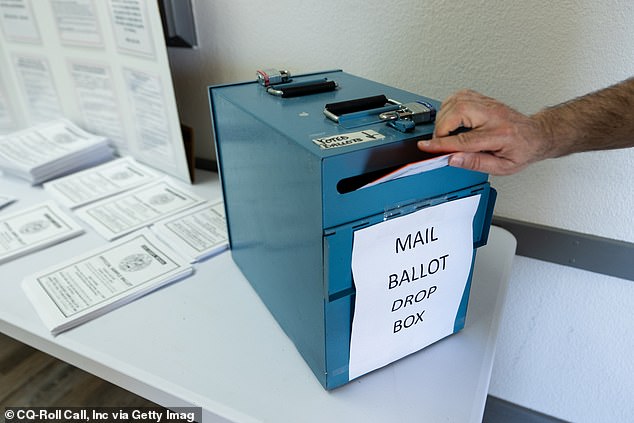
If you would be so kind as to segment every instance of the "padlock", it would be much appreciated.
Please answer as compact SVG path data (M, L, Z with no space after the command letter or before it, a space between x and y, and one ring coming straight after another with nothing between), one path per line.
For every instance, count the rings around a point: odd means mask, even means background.
M420 100L413 102L403 104L396 110L379 114L379 118L383 120L391 121L403 119L409 120L416 124L434 122L436 115L436 110L434 106L429 103Z

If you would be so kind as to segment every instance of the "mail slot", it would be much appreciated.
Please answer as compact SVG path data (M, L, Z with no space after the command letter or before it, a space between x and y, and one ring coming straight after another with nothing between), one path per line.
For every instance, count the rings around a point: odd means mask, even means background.
M464 262L460 280L443 282L457 285L461 296L451 311L450 333L460 331L465 323L473 262L478 247L486 244L496 193L490 186L486 174L445 166L375 183L371 183L413 162L425 163L434 157L417 149L416 141L432 137L433 122L418 124L404 132L371 115L336 122L324 114L325 104L380 95L399 103L422 101L437 108L441 105L435 100L339 71L292 76L295 83L318 78L336 82L337 89L288 98L272 95L256 81L209 87L213 131L226 210L232 258L325 388L333 389L361 375L349 365L355 364L353 326L362 320L357 294L361 278L352 268L355 251L365 228L383 229L394 223L401 226L415 216L424 224L428 212L434 212L439 224L402 237L397 239L403 249L420 246L438 239L444 213L468 201L472 210L467 223L469 258ZM422 258L413 252L417 265L392 271L381 278L387 294L396 296L386 300L385 311L391 330L401 337L411 336L402 328L414 327L414 321L431 321L421 311L396 319L396 313L405 312L434 301L442 287L428 283L439 277L446 262L440 250L436 257ZM412 289L408 294L395 288L398 282Z

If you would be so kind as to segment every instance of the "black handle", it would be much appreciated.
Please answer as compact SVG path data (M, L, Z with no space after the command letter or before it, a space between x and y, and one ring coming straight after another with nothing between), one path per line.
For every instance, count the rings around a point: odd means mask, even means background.
M326 104L325 108L334 115L339 116L345 114L378 108L385 106L388 101L387 97L383 95L374 96L361 98L334 103Z
M324 92L331 91L336 89L337 85L334 81L321 81L310 84L302 85L298 85L290 87L285 88L281 88L282 92L281 97L286 98L301 96Z

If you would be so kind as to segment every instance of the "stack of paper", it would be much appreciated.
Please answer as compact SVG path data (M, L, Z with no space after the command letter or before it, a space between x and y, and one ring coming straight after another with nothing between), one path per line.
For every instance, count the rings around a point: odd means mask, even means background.
M212 203L206 203L153 224L152 229L159 237L193 262L198 262L221 252L228 248L228 237L226 220L223 201Z
M148 168L138 163L132 157L123 157L104 164L69 175L43 184L44 189L52 195L63 205L72 209L91 203L159 179L161 176Z
M116 239L138 229L148 226L155 222L205 202L204 199L182 188L169 178L166 177L137 188L90 204L76 210L76 215L109 241Z
M12 196L0 194L0 209L16 201L16 198Z
M52 202L46 202L10 214L6 213L0 213L0 264L15 258L56 244L83 233L83 229Z
M22 281L22 287L46 326L54 335L86 322L134 300L154 290L191 274L193 270L188 262L152 234L149 230L145 229L120 240L49 268L27 277Z
M0 169L5 172L30 181L33 185L98 164L113 158L114 154L106 138L88 133L66 119L61 119L42 124L4 136L0 138Z

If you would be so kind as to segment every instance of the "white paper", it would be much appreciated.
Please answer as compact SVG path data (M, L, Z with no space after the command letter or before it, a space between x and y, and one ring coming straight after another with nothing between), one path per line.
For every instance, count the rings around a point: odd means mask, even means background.
M0 134L61 117L69 119L88 131L109 138L119 155L131 155L139 161L187 182L192 181L180 123L161 18L159 1L141 0L0 0Z
M0 194L0 209L16 201L16 198L8 195L4 195Z
M188 275L192 272L192 268L184 259L146 230L134 234L119 241L97 249L27 277L23 281L21 285L48 329L54 334L64 331L112 310L166 284Z
M8 39L13 41L39 43L40 41L39 31L28 0L4 0L0 2L0 24L4 33Z
M156 234L183 255L189 258L193 262L198 261L218 253L228 248L228 240L227 227L223 201L208 203L158 222L151 227Z
M13 112L8 98L5 93L5 88L2 81L2 79L0 76L0 135L5 133L10 132L16 128L16 124Z
M158 180L162 177L145 166L138 163L131 157L123 157L104 164L51 181L43 184L44 189L52 195L62 204L72 209L112 196L133 188Z
M440 156L413 163L408 164L374 181L363 186L359 189L370 187L381 183L409 176L411 176L443 167L448 165L450 154Z
M142 55L153 56L153 46L151 30L149 25L145 1L137 0L109 0L112 22L114 29L114 34L118 48L123 52L138 54Z
M17 132L0 139L0 158L19 167L27 169L43 164L103 141L103 137L94 136L82 130L68 120L60 119Z
M69 45L100 46L103 44L100 27L93 0L52 0L51 3L52 8L61 41L65 44Z
M86 206L77 210L76 214L109 241L143 227L148 226L157 221L194 206L202 204L205 200L185 190L179 188L166 178L157 182L151 183L138 188Z
M0 263L4 262L29 253L45 248L81 234L83 229L51 201L9 214L0 213Z
M63 112L55 83L50 68L49 61L46 57L24 56L15 56L13 61L15 73L19 80L19 85L23 93L23 97L26 103L28 111L28 120L32 123L39 123L63 116Z
M145 155L159 157L160 161L168 160L169 157L173 157L172 145L170 141L170 130L167 115L165 94L159 76L145 73L130 69L124 69L124 76L130 101L133 108L135 116L138 145Z
M31 128L10 134L0 139L0 169L29 180L34 184L111 159L113 155L106 138L87 133L66 119L60 119L38 125Z
M356 293L350 350L349 375L352 379L379 368L416 351L453 333L456 316L470 272L473 256L473 237L472 224L480 199L480 194L423 209L404 216L382 222L355 232L352 256L352 270Z
M85 128L93 133L100 134L108 137L117 148L120 156L129 150L125 137L123 120L120 114L121 107L115 93L113 78L109 67L103 64L88 63L69 61L70 74L75 89Z

